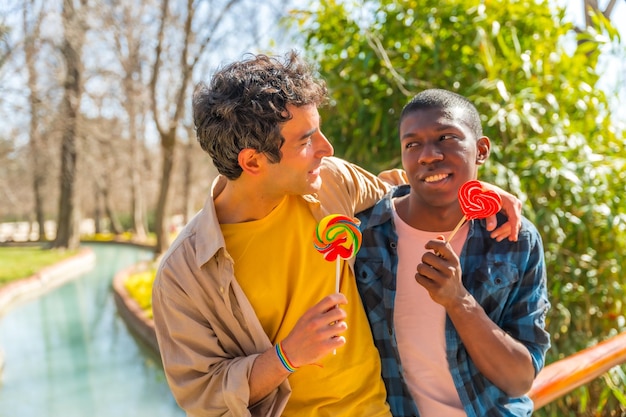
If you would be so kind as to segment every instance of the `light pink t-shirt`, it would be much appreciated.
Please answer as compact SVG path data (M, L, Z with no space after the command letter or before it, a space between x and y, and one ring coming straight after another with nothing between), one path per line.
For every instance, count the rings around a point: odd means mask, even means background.
M425 244L440 235L447 236L451 232L427 232L415 229L399 218L394 206L394 220L398 237L398 254L399 258L394 315L394 321L399 352L406 382L422 417L462 417L466 416L449 371L446 357L445 326L446 313L443 307L433 301L426 289L415 281L416 268L426 251ZM467 223L454 235L451 243L454 251L459 255L465 241L469 227Z

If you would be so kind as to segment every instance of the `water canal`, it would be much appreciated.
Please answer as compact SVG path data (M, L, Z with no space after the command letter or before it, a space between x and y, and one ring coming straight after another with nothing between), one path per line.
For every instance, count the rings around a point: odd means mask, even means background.
M175 402L166 383L162 368L156 356L133 337L117 313L111 289L111 281L116 272L139 261L150 259L151 254L148 250L121 245L93 244L97 264L93 270L66 284L40 297L17 306L0 319L0 347L4 354L4 368L0 382L0 417L176 417L184 415Z

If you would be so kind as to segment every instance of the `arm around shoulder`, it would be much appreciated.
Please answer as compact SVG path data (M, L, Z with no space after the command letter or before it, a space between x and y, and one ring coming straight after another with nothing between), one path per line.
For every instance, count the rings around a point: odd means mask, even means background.
M384 170L379 173L378 177L389 184L394 185L402 185L408 183L408 178L405 171L401 169L394 169Z
M391 185L359 166L335 157L325 157L324 162L323 181L319 194L320 200L330 211L340 212L349 216L371 207L391 189Z

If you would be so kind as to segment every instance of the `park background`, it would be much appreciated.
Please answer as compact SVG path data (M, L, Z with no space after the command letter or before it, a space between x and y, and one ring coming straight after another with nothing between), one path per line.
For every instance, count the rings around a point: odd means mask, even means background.
M214 69L249 52L281 53L294 47L312 61L328 84L332 100L321 110L324 134L333 142L336 154L375 171L400 165L396 125L400 108L420 89L435 87L451 89L471 98L481 112L486 135L493 140L493 152L480 177L506 188L524 200L524 214L538 226L544 241L552 306L548 321L554 347L548 352L549 363L625 331L624 280L626 244L626 204L623 197L626 174L626 48L623 42L626 1L536 1L526 0L372 1L240 0L26 1L8 0L0 8L0 223L28 222L28 238L49 240L53 248L76 248L83 232L95 236L129 236L138 241L152 240L156 254L165 251L175 231L201 207L216 171L195 141L190 111L191 95L196 82L208 80ZM604 376L536 412L540 415L626 415L625 367L616 367Z

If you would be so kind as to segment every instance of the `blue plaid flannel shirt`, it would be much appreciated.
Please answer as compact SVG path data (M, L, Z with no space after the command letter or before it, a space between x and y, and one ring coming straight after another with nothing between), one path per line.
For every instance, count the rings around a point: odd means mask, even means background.
M506 332L526 346L530 354L537 374L544 365L545 354L550 345L550 338L545 329L545 316L550 305L547 296L545 265L542 241L535 227L524 218L517 242L492 240L485 228L485 221L471 221L469 233L460 257L464 285L480 304L491 319ZM363 236L362 246L356 257L355 272L358 288L363 301L382 362L382 372L393 417L420 416L403 378L393 321L398 256L396 251L398 239L393 222L391 199L407 194L411 189L407 184L394 189L373 207L359 214ZM456 388L468 417L531 416L533 405L529 397L511 398L480 374L465 348L451 321L447 317L445 332L448 363ZM499 217L499 224L505 219Z

